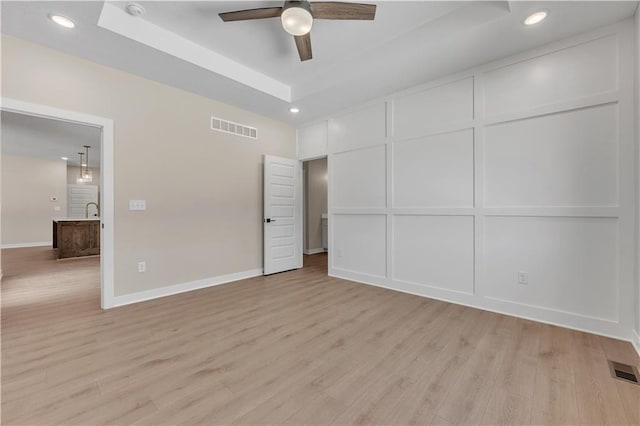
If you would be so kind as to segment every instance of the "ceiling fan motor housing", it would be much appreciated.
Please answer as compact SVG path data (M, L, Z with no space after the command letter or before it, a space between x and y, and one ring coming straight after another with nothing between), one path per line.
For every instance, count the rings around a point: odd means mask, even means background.
M303 1L293 0L287 0L286 2L285 0L283 7L283 11L289 9L287 8L295 7L302 8L306 10L311 14L311 5L309 1L301 0Z

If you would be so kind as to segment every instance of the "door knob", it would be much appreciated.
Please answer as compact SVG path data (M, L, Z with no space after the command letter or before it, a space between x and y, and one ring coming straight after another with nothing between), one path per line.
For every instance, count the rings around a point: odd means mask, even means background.
M274 222L277 220L269 218L268 218L263 220L265 221L263 222L268 223Z

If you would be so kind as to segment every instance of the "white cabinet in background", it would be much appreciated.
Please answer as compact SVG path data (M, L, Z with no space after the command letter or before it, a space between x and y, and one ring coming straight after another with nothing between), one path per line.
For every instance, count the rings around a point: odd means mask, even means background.
M67 184L68 218L85 218L85 208L86 204L91 202L98 203L98 185L73 184ZM97 207L93 206L89 206L89 216L99 216Z

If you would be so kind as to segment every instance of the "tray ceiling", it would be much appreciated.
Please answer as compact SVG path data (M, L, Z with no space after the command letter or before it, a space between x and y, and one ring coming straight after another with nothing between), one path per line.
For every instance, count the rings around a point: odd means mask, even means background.
M72 54L295 124L315 119L353 104L377 97L623 19L633 15L637 2L428 2L378 1L376 21L316 21L311 34L315 59L299 62L293 38L285 33L277 19L224 23L217 16L218 12L282 4L274 1L140 2L146 9L145 16L134 18L123 10L129 2L20 2L2 1L2 32ZM529 13L544 8L550 11L550 17L537 27L526 27L521 23ZM58 27L46 18L49 13L66 14L78 24L72 32ZM294 116L287 111L292 104L298 106L302 111Z

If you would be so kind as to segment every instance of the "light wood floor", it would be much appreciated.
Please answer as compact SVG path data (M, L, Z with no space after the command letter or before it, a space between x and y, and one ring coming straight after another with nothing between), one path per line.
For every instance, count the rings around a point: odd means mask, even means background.
M640 365L629 343L327 277L325 255L307 256L305 269L268 277L261 277L107 311L99 310L98 258L56 262L49 248L3 250L4 278L2 285L2 424L19 424L331 424L640 424L640 387L610 378L606 358Z

